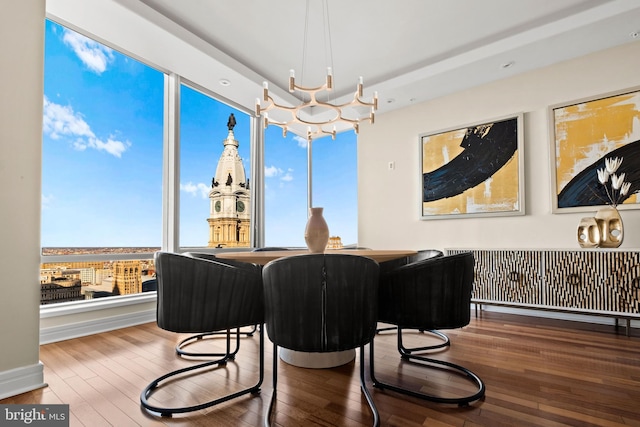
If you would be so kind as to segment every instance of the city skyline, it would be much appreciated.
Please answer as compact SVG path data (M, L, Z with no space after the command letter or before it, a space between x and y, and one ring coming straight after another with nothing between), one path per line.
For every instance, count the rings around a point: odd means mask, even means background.
M162 213L162 175L164 74L116 51L52 22L46 21L44 114L43 121L42 226L41 243L42 247L161 247ZM228 130L225 124L232 111L238 120L234 132L248 177L251 181L249 115L213 99L185 85L181 87L180 124L180 246L207 246L209 202L207 195ZM291 134L282 139L280 129L272 126L265 130L265 200L266 244L271 245L304 246L303 232L307 217L306 140ZM345 244L357 242L357 202L356 135L352 132L338 134L336 141L324 137L313 142L313 160L314 206L323 206L332 235L339 235Z

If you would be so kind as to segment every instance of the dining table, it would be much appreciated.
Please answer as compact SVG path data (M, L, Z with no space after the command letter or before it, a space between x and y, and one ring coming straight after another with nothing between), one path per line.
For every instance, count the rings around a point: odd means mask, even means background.
M292 249L290 250L245 251L217 252L216 257L224 259L229 259L251 263L264 265L271 261L282 257L309 254L313 254L307 249ZM328 254L345 254L369 257L380 263L417 254L416 250L391 250L369 249L328 249L323 253Z
M351 362L355 357L355 349L336 352L314 353L296 351L280 347L280 359L289 364L299 367L319 369L337 367ZM308 249L293 249L289 250L238 251L226 252L217 252L215 257L263 265L280 258L290 256L312 254ZM358 249L325 249L324 254L344 254L368 257L380 263L410 256L418 253L414 250Z

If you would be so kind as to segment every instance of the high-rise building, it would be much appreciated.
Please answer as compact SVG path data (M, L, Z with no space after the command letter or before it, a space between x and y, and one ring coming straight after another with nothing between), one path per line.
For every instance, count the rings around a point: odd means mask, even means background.
M141 264L139 260L121 260L113 262L113 293L117 295L125 295L138 293L142 292L141 269Z
M250 200L249 181L246 177L244 166L238 152L239 142L234 138L233 128L236 122L233 114L231 114L228 123L228 137L223 141L224 149L219 159L215 175L212 180L211 189L209 193L210 203L210 214L207 220L209 224L209 234L208 247L250 247Z

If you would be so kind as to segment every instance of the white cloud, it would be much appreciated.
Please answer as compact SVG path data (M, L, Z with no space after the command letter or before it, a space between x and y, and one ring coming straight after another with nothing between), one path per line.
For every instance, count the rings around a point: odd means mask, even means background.
M265 177L269 178L270 177L275 177L282 174L284 172L282 169L275 167L277 166L272 166L266 167L265 165L265 172L264 170Z
M205 199L209 197L208 196L210 188L206 184L200 183L195 184L191 182L184 184L180 184L180 190L192 195L192 196L196 196L200 193L201 198Z
M85 65L92 71L99 74L105 71L108 64L114 61L113 50L97 42L75 32L65 29L63 36L64 43L68 45Z
M52 139L56 140L66 137L73 139L72 145L76 150L83 151L90 148L106 152L120 158L122 155L132 144L128 141L119 141L110 136L105 142L94 134L89 125L84 119L82 114L74 112L72 107L58 104L51 102L45 95L44 99L43 120L43 133L48 134Z
M106 142L96 138L90 138L88 144L89 147L99 150L107 151L108 153L120 158L123 152L127 150L131 145L130 141L125 141L125 142L114 140L110 136Z
M55 199L56 198L52 195L48 195L42 194L41 197L41 205L42 209L47 209L51 206Z
M286 172L282 169L275 166L265 167L265 177L270 178L279 177L280 181L287 182L293 181L293 169L289 168Z
M48 134L53 139L59 139L62 135L67 136L95 137L89 126L84 120L81 114L75 113L71 107L53 103L45 96L44 101L43 131Z
M297 135L296 134L293 138L297 143L299 147L304 148L306 149L308 145L308 140Z

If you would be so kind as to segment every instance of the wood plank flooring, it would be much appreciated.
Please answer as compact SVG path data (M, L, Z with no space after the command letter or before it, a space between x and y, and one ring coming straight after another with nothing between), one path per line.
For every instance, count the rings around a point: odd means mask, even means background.
M545 319L485 311L481 318L475 318L463 329L447 331L452 344L449 349L435 353L434 357L460 364L472 370L485 381L487 389L485 398L466 407L431 403L391 392L374 389L368 384L378 408L383 426L527 427L588 426L640 426L640 331L633 329L630 337L610 326ZM65 403L70 405L70 426L261 426L272 391L272 345L265 336L265 376L261 394L245 396L195 413L160 418L141 410L139 400L140 391L155 378L171 370L196 363L176 357L173 346L185 336L164 331L152 323L41 346L41 355L48 387L2 400L0 404ZM373 420L359 388L358 358L353 362L338 368L318 370L298 368L279 361L278 391L273 424L280 426L369 426ZM223 393L253 384L258 372L258 334L243 339L235 362L175 381L153 394L152 401L160 405L191 405L215 393ZM375 342L377 375L380 380L401 381L405 386L450 395L472 390L462 377L400 361L396 348L396 332L390 331L379 334ZM419 345L436 340L430 334L405 333L405 346ZM192 348L223 349L223 340L215 339L199 341Z

